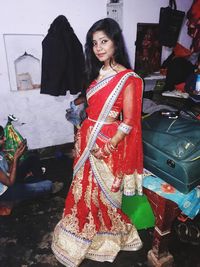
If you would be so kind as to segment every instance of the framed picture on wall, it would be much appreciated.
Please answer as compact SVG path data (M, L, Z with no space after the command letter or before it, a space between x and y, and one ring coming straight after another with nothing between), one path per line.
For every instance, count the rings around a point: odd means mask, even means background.
M139 74L141 77L145 77L152 73L157 72L160 70L161 62L161 55L162 47L160 43L159 42L158 36L159 24L151 23L138 23L137 26L137 30L135 60L135 69L134 67L135 72Z
M41 69L42 47L42 41L45 36L38 34L4 34L4 41L6 53L7 62L10 85L11 91L20 91L38 89L40 88L41 78Z

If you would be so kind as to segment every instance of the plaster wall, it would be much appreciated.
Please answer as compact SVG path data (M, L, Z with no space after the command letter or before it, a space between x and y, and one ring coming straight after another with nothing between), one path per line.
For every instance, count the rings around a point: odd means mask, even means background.
M106 4L108 0L75 0L71 1L67 0L36 0L32 1L20 0L17 1L13 0L0 0L1 9L0 10L0 108L0 124L5 126L8 114L13 114L20 119L14 126L27 138L30 149L40 148L73 142L74 138L74 132L73 127L65 118L65 111L69 106L70 101L75 97L69 94L61 97L55 97L47 95L42 95L39 90L19 91L11 91L10 86L8 69L3 34L41 34L46 35L51 23L57 16L62 14L66 16L79 39L84 47L86 33L92 24L97 20L107 16ZM137 23L158 23L160 6L168 6L168 0L123 0L123 32L132 65L134 67L135 53L135 44L137 27ZM180 42L188 48L192 40L187 34L186 21L185 20L180 36ZM187 11L192 4L192 0L177 0L177 9ZM166 57L169 52L167 48L163 48L163 57Z
M61 0L57 1L53 0L36 0L32 1L20 0L8 0L6 1L0 0L1 9L0 10L0 100L0 124L5 125L6 123L8 114L13 114L20 120L13 125L28 139L28 144L31 149L52 146L66 143L74 141L74 131L73 127L65 118L65 110L69 107L69 103L75 96L70 95L69 93L65 96L56 97L40 94L40 90L16 91L10 91L9 76L6 57L3 34L41 34L46 35L51 24L58 15L65 15L79 39L84 46L85 40L85 36L87 31L94 21L106 16L106 0L89 0L85 1L79 0Z

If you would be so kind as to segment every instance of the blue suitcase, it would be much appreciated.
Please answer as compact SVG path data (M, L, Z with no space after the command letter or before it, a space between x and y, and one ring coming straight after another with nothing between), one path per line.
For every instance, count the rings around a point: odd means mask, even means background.
M157 112L144 118L142 122L143 136L144 163L144 167L151 172L173 186L182 193L187 193L200 184L200 121L186 118L179 116L175 119L162 116L160 112Z

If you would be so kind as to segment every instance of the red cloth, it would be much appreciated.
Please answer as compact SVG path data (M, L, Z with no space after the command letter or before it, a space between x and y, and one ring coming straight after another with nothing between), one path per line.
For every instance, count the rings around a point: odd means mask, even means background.
M183 46L179 43L177 43L173 50L173 51L175 55L175 57L187 57L191 55L191 51Z
M85 258L101 261L108 261L113 262L116 256L120 250L136 251L143 245L136 229L132 224L127 215L122 212L121 207L122 192L120 189L116 190L116 185L124 179L124 187L128 186L125 181L134 182L135 176L133 172L141 173L143 169L142 154L141 115L142 80L130 70L126 70L117 74L98 83L95 80L87 91L88 106L87 111L88 117L77 132L75 145L76 155L74 162L74 175L72 183L66 199L65 208L63 217L55 227L52 244L52 249L57 259L66 266L79 266L81 261ZM129 123L133 128L123 141L120 142L117 149L106 158L100 159L95 158L89 151L95 147L101 147L118 131L118 126L121 122L116 118L123 109L123 122ZM109 116L117 119L114 122L106 123L104 119ZM137 178L143 176L138 174Z
M199 22L198 21L200 18L200 0L193 0L193 2L187 14L187 18L191 21L195 22Z
M128 136L122 141L119 143L117 151L112 153L111 156L103 160L112 168L113 175L118 176L124 174L132 174L136 170L139 174L143 173L143 156L141 130L141 111L142 89L142 79L134 77L129 77L124 86L118 98L112 108L112 111L120 113L125 105L128 105L123 115L125 122L128 120L130 126L134 127ZM88 101L88 106L87 110L88 118L84 122L76 137L76 148L77 156L74 161L74 165L76 164L86 146L91 130L99 116L100 113L107 98L115 87L119 80L125 73L131 70L126 70L116 75L109 83L109 84L94 94ZM80 222L80 231L84 226L87 220L85 214L88 214L89 210L85 203L84 195L89 183L89 178L91 174L91 169L89 160L87 160L84 165L82 184L82 191L81 199L77 206L78 213L77 216ZM100 148L116 133L118 127L121 122L117 120L115 123L109 124L105 124L102 128L96 142ZM70 214L75 204L75 198L73 188L78 181L78 173L74 178L72 186L66 199L65 211L64 215ZM104 215L104 222L109 230L112 226L112 223L109 218L109 216L106 216L107 212L107 207L102 202L100 198L101 193L101 189L93 180L92 185L92 189L98 192L99 203L101 203L100 207ZM97 215L97 211L94 204L92 209L96 222L97 232L100 226L100 222ZM119 208L117 211L123 219L128 222L129 220L126 215L125 216ZM89 88L88 92L98 83L94 81ZM126 97L126 103L123 102Z
M181 83L180 83L176 85L175 84L175 89L181 92L185 92L185 88L184 90L185 86L185 82Z
M191 51L194 52L199 52L200 50L200 0L194 0L191 6L191 7L187 13L188 23L187 22L188 28L188 34L193 38L191 47Z

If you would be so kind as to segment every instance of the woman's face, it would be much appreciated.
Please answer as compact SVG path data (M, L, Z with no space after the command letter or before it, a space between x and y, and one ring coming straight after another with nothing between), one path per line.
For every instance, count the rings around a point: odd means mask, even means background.
M115 50L115 46L113 41L102 31L98 31L93 34L93 51L95 55L98 59L100 61L105 63L103 64L109 63L112 58L113 61L113 57Z

